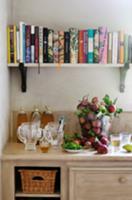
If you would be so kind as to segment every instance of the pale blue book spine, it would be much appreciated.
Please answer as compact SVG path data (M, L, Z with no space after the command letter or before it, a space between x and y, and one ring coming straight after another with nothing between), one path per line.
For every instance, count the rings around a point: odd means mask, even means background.
M94 34L94 30L92 29L88 29L88 63L93 63L94 59L93 48L93 44Z

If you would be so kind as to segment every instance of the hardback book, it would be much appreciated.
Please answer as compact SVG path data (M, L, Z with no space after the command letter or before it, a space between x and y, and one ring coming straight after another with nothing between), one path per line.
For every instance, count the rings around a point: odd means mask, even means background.
M35 61L35 26L33 25L31 25L31 63L34 63Z
M17 50L17 61L19 64L20 60L20 35L19 28L17 26L16 38L16 42L17 48L16 46Z
M94 58L93 59L94 63L99 63L99 31L97 28L95 31L94 29L94 33L93 46L93 56Z
M117 64L118 62L118 32L113 32L112 46L112 64Z
M88 29L88 63L93 63L94 59L93 54L94 56L93 51L93 43L94 39L93 41L94 37L94 30L92 29Z
M43 61L43 28L41 25L39 28L39 63L41 63L42 65Z
M84 61L84 31L86 30L79 30L78 35L78 61L79 63L83 63Z
M59 36L59 63L64 63L64 31L60 31L58 32Z
M108 35L108 61L106 62L111 63L112 63L112 36L113 36L112 32L109 32Z
M58 31L54 31L53 36L53 62L55 63L59 63L59 36Z
M17 63L17 40L16 42L17 36L16 37L17 32L17 28L16 25L13 25L13 31L14 29L13 34L14 34L13 39L13 41L14 45L13 43L14 47L14 63Z
M48 31L48 61L49 63L53 63L53 33L54 31L50 29Z
M31 63L31 26L30 25L26 25L25 29L26 27L26 63Z
M48 63L48 28L43 28L43 61L44 63Z
M10 26L8 26L7 29L7 60L8 64L11 63L11 57L10 48L11 50L10 45Z
M70 63L74 63L72 64L77 63L78 63L78 30L75 28L71 28L69 29L70 35Z
M67 32L64 32L64 63L70 63L70 34L67 30Z
M39 27L37 26L35 26L35 63L39 63Z
M122 64L124 63L124 32L122 31L119 32L119 37L118 44L119 46L118 47L119 51L118 55L119 63Z
M25 23L24 22L20 22L19 24L20 36L20 63L25 63L26 59L26 55L25 48L26 50L25 37Z
M128 61L128 34L125 34L124 45L124 63L127 63Z
M108 49L107 44L107 38L108 40L107 36L108 38L107 29L106 27L99 27L99 63L106 64L107 62L107 47Z
M88 58L87 60L88 48L88 34L87 30L84 30L83 35L83 63L87 63L87 62Z
M131 63L132 63L132 35L129 35L128 38L128 62Z
M12 25L9 26L10 30L10 63L14 63L14 26Z

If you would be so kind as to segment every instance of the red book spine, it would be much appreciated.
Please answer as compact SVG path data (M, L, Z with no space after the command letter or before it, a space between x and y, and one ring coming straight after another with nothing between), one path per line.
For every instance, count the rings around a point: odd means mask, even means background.
M79 33L79 37L78 35L79 41L79 46L78 59L79 63L83 63L84 61L84 54L83 56L84 52L84 30L80 30Z
M39 63L39 28L37 25L35 28L35 63Z

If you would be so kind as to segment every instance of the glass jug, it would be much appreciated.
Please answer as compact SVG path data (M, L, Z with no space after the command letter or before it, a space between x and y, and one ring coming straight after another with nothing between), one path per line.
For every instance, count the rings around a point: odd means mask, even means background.
M37 141L41 139L42 135L42 130L39 126L38 128L38 123L30 122L25 122L27 123L22 123L21 126L18 127L17 132L17 136L20 141L25 144L25 150L36 150L36 147Z
M50 142L53 147L58 147L62 142L64 131L63 132L64 123L64 119L63 119L59 122L49 122L45 127L43 130L43 137L44 137Z

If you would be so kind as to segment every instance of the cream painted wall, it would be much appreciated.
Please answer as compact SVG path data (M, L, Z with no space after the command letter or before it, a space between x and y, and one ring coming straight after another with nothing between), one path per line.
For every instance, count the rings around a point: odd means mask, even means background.
M0 99L0 139L0 153L1 155L1 151L8 137L9 131L9 122L10 96L10 76L9 71L7 67L7 53L6 55L7 50L6 39L7 39L6 30L7 25L9 22L11 18L11 1L9 0L0 0L0 28L1 26L0 31L0 94L1 92Z
M118 104L124 108L124 110L132 110L132 94L131 90L132 86L132 68L129 72L126 82L126 90L124 94L119 93L119 69L108 68L94 69L71 68L58 70L49 68L50 69L42 69L40 74L37 74L37 69L29 69L28 72L28 82L27 80L28 88L27 93L21 93L20 88L20 77L17 69L12 69L11 82L11 108L14 110L18 110L22 106L29 110L35 105L41 106L48 103L54 110L74 110L77 103L81 96L88 94L92 97L96 95L101 98L107 93L114 97L118 97L119 99ZM21 20L31 24L37 24L50 27L56 30L65 30L71 27L76 27L81 29L91 27L95 28L102 25L108 27L110 31L124 30L127 32L132 33L132 0L59 0L14 0L13 19L14 23L18 23Z
M7 52L6 43L6 27L9 22L11 18L11 0L0 0L0 114L1 112L0 117L0 155L1 157L2 149L8 138L9 132L9 122L10 104L10 84L9 86L10 78L9 71L7 67L7 59L6 50ZM2 200L1 177L0 179L0 199ZM1 176L1 161L0 163L0 178Z

